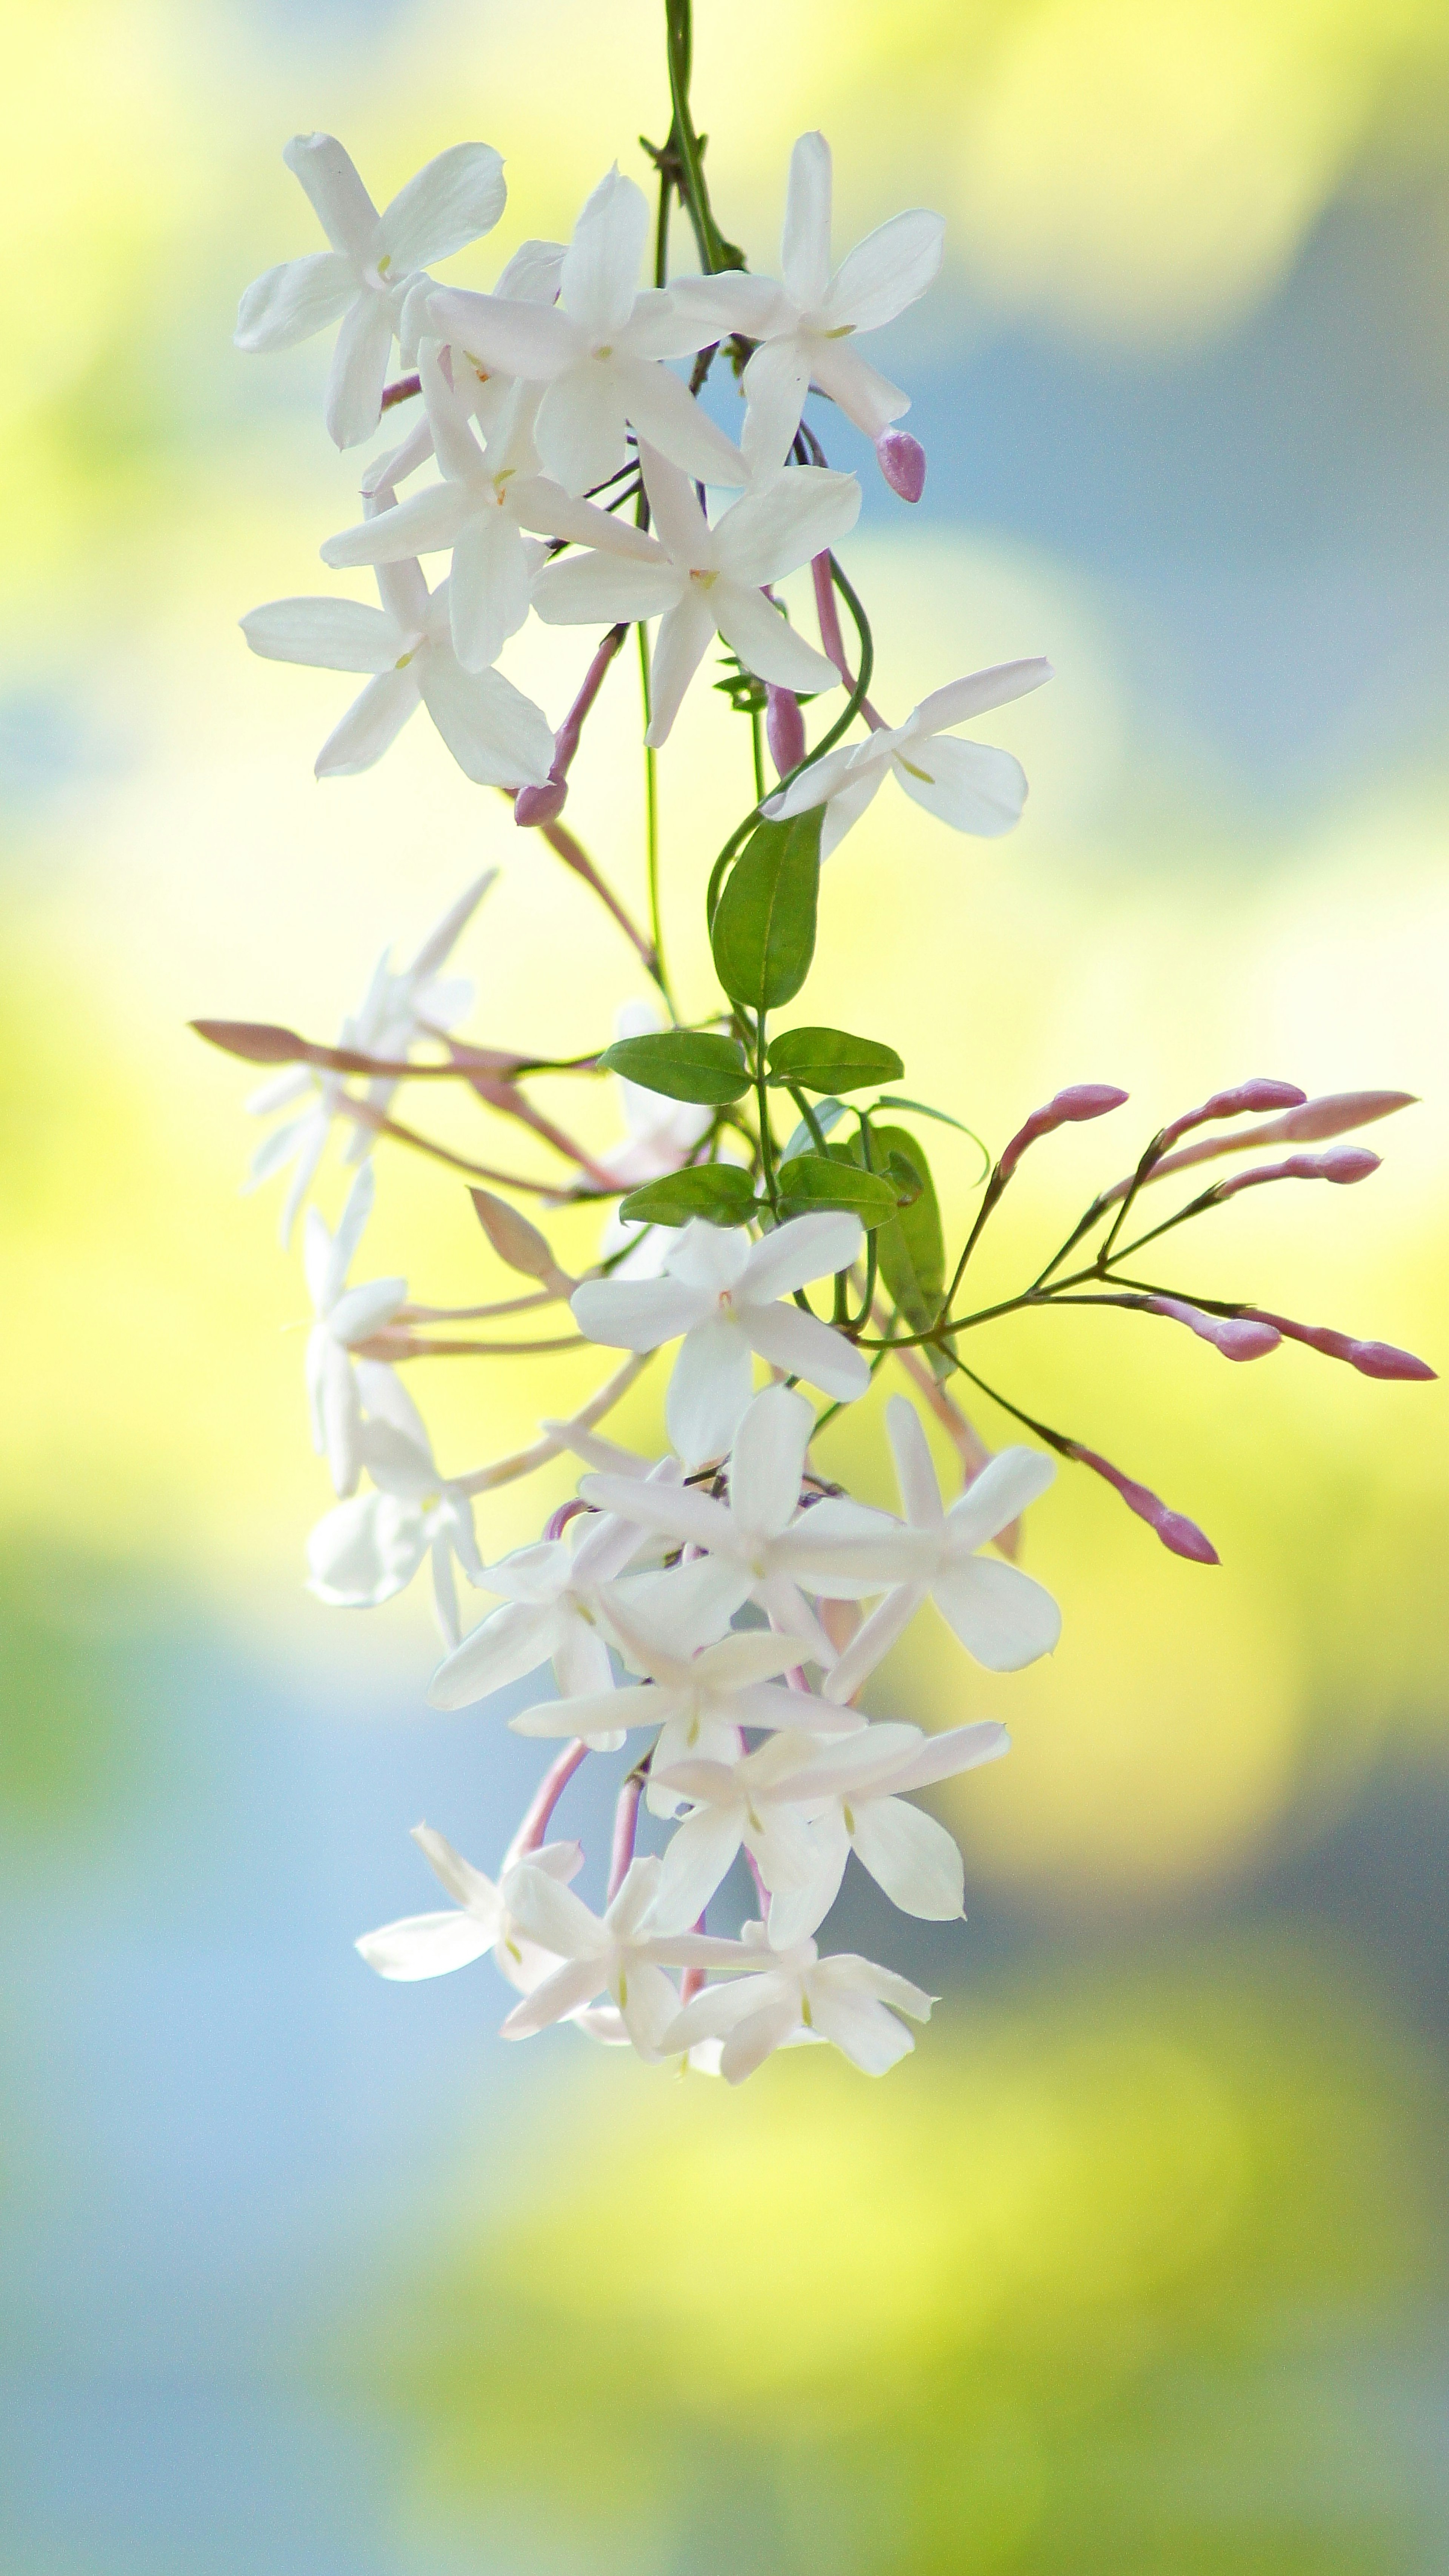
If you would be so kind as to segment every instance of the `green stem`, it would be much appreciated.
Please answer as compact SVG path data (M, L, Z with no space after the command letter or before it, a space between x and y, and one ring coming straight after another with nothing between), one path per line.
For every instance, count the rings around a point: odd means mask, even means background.
M711 208L703 170L703 145L693 126L688 103L692 64L692 0L666 0L666 38L673 119L667 150L677 160L682 193L695 236L702 270L706 275L744 266L743 252L722 236Z

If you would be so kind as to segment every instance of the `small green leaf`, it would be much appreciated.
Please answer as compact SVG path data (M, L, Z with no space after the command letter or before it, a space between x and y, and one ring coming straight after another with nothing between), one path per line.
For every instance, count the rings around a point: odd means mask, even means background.
M735 1038L708 1032L679 1031L649 1034L617 1041L600 1055L599 1065L638 1085L671 1098L702 1105L725 1105L741 1097L751 1084L741 1045Z
M842 1100L826 1097L816 1102L814 1113L815 1123L826 1137L841 1120L851 1114ZM794 1130L778 1158L781 1165L805 1153L818 1150L809 1125L803 1119Z
M770 1079L779 1084L793 1083L819 1093L847 1092L884 1080L899 1078L904 1069L899 1055L883 1044L828 1028L799 1028L777 1035L766 1050Z
M823 806L784 822L761 821L745 844L724 885L710 926L715 967L730 998L760 1015L791 1000L804 984L814 952Z
M936 1318L945 1284L945 1246L939 1207L926 1156L918 1140L901 1127L871 1122L872 1163L905 1163L919 1182L919 1193L908 1206L897 1209L877 1233L877 1259L885 1287L914 1333L928 1330ZM853 1159L863 1159L859 1137L850 1146Z
M827 1157L815 1152L798 1154L781 1172L782 1212L788 1217L821 1209L840 1208L856 1214L867 1229L883 1226L897 1216L896 1194L888 1178L862 1170L853 1160L844 1159L844 1149L836 1149Z
M737 1165L718 1163L686 1169L640 1188L623 1200L618 1213L626 1220L681 1226L698 1216L723 1227L744 1225L756 1211L755 1193L748 1174Z

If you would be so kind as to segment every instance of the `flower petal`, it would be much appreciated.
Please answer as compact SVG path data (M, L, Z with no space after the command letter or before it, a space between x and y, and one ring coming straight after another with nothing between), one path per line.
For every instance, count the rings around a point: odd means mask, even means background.
M950 1833L934 1818L897 1796L863 1800L852 1808L852 1843L861 1862L894 1905L921 1920L946 1921L961 1917L964 1903L964 1870L960 1852Z
M676 466L645 442L640 445L640 462L654 533L676 563L688 569L711 569L716 559L710 530L691 480Z
M396 278L446 258L495 227L504 209L507 194L501 155L485 143L464 141L431 159L394 197L382 214L380 230L384 253Z
M378 1974L393 1981L419 1981L471 1964L492 1946L494 1934L470 1914L450 1909L396 1921L358 1939L355 1946L363 1959Z
M354 1497L330 1510L310 1533L307 1544L310 1589L320 1598L337 1606L370 1607L396 1595L412 1580L428 1548L421 1513L390 1495L371 1493Z
M581 1331L591 1340L610 1346L647 1353L691 1330L711 1311L715 1299L687 1281L665 1277L639 1281L599 1280L582 1282L570 1299L571 1312Z
M802 311L813 312L823 301L829 284L832 199L832 164L830 148L823 134L814 130L799 137L791 153L781 248L781 272L791 298Z
M333 568L401 561L419 554L451 548L478 507L474 497L464 485L447 481L434 484L326 540L320 550L323 561ZM362 613L375 617L380 613L368 610Z
M848 340L826 340L813 335L810 343L813 382L834 401L844 414L873 441L911 406L909 396L868 363Z
M395 664L402 640L392 619L383 611L360 602L322 597L300 597L276 601L251 611L239 622L250 649L260 657L313 667L372 674L388 672Z
M992 1671L1017 1670L1053 1650L1061 1633L1061 1616L1055 1600L1042 1586L1009 1564L972 1556L963 1563L950 1565L935 1578L931 1597L973 1659Z
M733 1803L717 1807L699 1806L678 1825L666 1849L650 1922L650 1930L659 1936L685 1932L694 1925L723 1880L740 1847L742 1810Z
M847 327L868 332L889 322L924 293L940 270L945 226L942 217L921 209L902 212L877 228L846 256L820 303L821 314L831 328Z
M884 1658L929 1595L926 1582L909 1582L897 1585L864 1622L826 1677L824 1688L829 1698L845 1703L851 1701L868 1676Z
M293 346L338 320L357 291L353 262L341 252L329 251L309 255L268 269L245 289L240 302L233 344L247 352L270 352Z
M345 450L371 437L381 419L381 400L393 338L392 310L388 297L370 288L364 288L343 318L334 351L325 401L325 426L339 449Z
M372 680L324 743L314 765L317 777L361 774L379 760L419 704L420 693L416 674L412 667L384 672Z
M608 1931L572 1889L551 1874L530 1866L525 1860L507 1874L501 1892L508 1913L531 1938L560 1958L602 1960L611 1946Z
M437 1665L426 1695L431 1706L447 1709L465 1707L538 1670L549 1659L559 1622L553 1605L508 1603L481 1622Z
M605 1983L603 1961L595 1959L571 1960L544 1978L504 2019L499 2035L511 2040L531 2036L551 2024L569 2018L598 1994Z
M439 1831L422 1823L412 1829L412 1836L441 1885L457 1904L476 1916L489 1929L490 1940L496 1938L505 1914L500 1895L493 1882L466 1860Z
M659 362L619 353L609 363L609 371L626 416L640 437L689 474L710 484L743 485L748 472L739 451L689 392L687 386Z
M998 837L1012 829L1020 817L1029 790L1025 773L1014 756L998 748L937 734L897 755L891 764L898 783L913 800L955 829L979 837Z
M794 691L822 694L841 685L836 666L810 646L761 592L722 577L707 595L713 623L743 664L758 677Z
M1004 1727L993 1721L979 1721L924 1738L918 1749L891 1775L892 1794L915 1790L1006 1755L1011 1741Z
M1053 666L1044 657L1032 657L972 673L929 694L915 709L906 733L934 734L1030 693L1053 677Z
M349 154L335 137L322 132L294 136L284 148L282 158L304 188L335 251L347 254L356 263L370 262L378 245L378 214Z
M816 467L803 467L784 472L761 491L747 493L723 514L714 532L719 564L732 580L753 588L779 579L839 542L855 525L861 505L861 488L856 476Z
M542 711L498 671L465 672L454 655L433 645L421 667L419 686L430 716L461 769L477 783L513 787L545 784L553 758L554 735Z
M920 1528L939 1528L945 1519L940 1488L923 1426L916 1408L904 1396L894 1395L887 1404L887 1431L893 1455L903 1508L909 1521Z
M810 353L801 337L794 334L760 344L750 358L742 381L748 404L740 448L753 474L761 474L783 466L800 424L811 376Z
M1056 1476L1056 1461L1045 1452L1017 1444L999 1452L950 1509L945 1521L952 1557L978 1549L1010 1524L1049 1488Z
M537 449L547 471L569 493L578 496L603 484L628 458L623 394L617 380L617 362L584 355L547 384L535 426Z
M882 2004L864 1996L829 1989L817 1993L812 1980L810 1995L812 2028L865 2073L880 2077L914 2049L913 2035Z
M593 339L610 339L626 325L633 309L640 267L650 224L649 205L639 185L619 172L617 163L594 188L580 213L562 265L559 299L566 313Z
M789 2041L802 2024L798 2000L793 1994L787 2001L773 2002L737 2021L721 2053L720 2071L732 2085L743 2082L775 2049ZM675 2044L676 2024L666 2036L666 2045Z
M449 585L451 632L456 657L465 671L476 672L493 665L506 641L525 624L529 610L529 569L526 544L516 525L500 510L489 510L474 516L460 532L454 550Z
M666 1423L673 1445L689 1467L697 1467L728 1452L751 1399L753 1384L750 1343L738 1321L723 1318L696 1324L686 1335L677 1357L666 1398Z
M791 1219L751 1247L738 1284L737 1303L759 1306L789 1295L816 1280L850 1268L861 1256L865 1239L858 1218L849 1212L826 1210Z
M772 1538L790 1526L798 1510L800 1481L814 1423L814 1410L805 1398L782 1386L771 1386L754 1397L739 1424L731 1455L729 1477L731 1510L739 1530Z
M663 614L651 657L651 720L644 740L650 748L659 748L667 740L682 700L717 630L712 595L687 582Z
M534 579L531 601L544 622L562 624L636 622L673 609L681 596L681 577L661 554L649 562L599 549L546 565Z
M840 1402L854 1401L866 1392L870 1384L870 1369L863 1353L833 1326L792 1304L783 1301L767 1306L747 1309L746 1328L753 1349L771 1364L805 1380Z
M489 372L531 383L548 383L577 361L581 345L577 331L553 305L456 289L441 289L429 299L428 318L438 336Z

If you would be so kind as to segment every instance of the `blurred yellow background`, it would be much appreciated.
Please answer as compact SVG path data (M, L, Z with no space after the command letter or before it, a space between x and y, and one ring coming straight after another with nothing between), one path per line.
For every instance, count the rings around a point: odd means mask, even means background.
M660 11L64 4L10 15L0 104L12 361L1 394L10 593L0 671L8 1432L0 1470L16 1651L4 1707L24 2040L54 2026L44 1910L100 1875L130 1969L127 2010L207 2063L227 2033L240 2162L213 2166L206 2116L172 2105L168 2146L82 2118L77 2173L101 2270L179 2189L197 2228L245 2240L238 2213L278 2158L337 2184L296 2337L309 2382L373 2205L424 2268L465 2248L520 2355L505 2390L458 2323L459 2368L400 2373L390 2467L359 2544L326 2442L302 2445L295 2492L314 2497L306 2550L276 2470L277 2531L167 2520L187 2454L122 2514L16 2507L14 2563L30 2575L170 2566L399 2569L535 2539L530 2480L550 2492L543 2565L1440 2565L1402 2496L1295 2521L1296 2395L1247 2484L1268 2499L1225 2537L1207 2501L1173 2519L1102 2501L1175 2456L1163 2354L1246 2391L1271 2372L1292 2310L1361 2322L1429 2296L1442 1947L1423 1948L1424 1881L1445 1815L1448 1502L1442 1387L1375 1385L1300 1348L1245 1369L1140 1316L1030 1318L982 1336L980 1365L1041 1418L1085 1439L1210 1531L1224 1560L1206 1571L1166 1556L1101 1484L1068 1470L1030 1518L1027 1563L1059 1594L1060 1650L1024 1676L970 1668L940 1626L914 1630L875 1684L875 1707L937 1723L1000 1715L1013 1755L954 1796L973 1924L935 1978L1003 1979L880 2092L810 2061L677 2102L641 2071L540 2047L502 2071L485 1968L446 1994L358 2002L345 1941L426 1898L401 1837L421 1798L466 1783L490 1868L516 1787L490 1792L491 1720L420 1713L433 1646L422 1588L364 1620L325 1611L301 1590L302 1542L330 1497L304 1418L300 1272L275 1243L276 1188L238 1202L246 1070L185 1030L197 1013L285 1021L322 1039L482 864L505 868L458 961L479 986L468 1034L568 1053L641 989L628 947L498 797L470 787L421 721L375 773L317 785L349 682L252 661L236 619L259 601L367 578L326 574L320 540L356 514L319 419L325 350L243 359L229 345L236 296L260 268L315 245L279 148L311 126L336 130L382 201L429 155L470 134L504 152L511 199L499 233L448 265L484 285L528 233L566 233L593 178L667 126ZM725 229L769 263L794 136L825 128L837 156L837 251L905 201L948 215L948 266L932 297L881 345L932 457L919 517L891 503L843 430L831 457L871 485L849 561L877 634L876 696L894 720L926 689L982 663L1045 651L1050 688L992 720L1032 800L1018 833L960 842L888 789L827 868L810 1016L892 1040L910 1091L968 1118L996 1147L1030 1107L1074 1079L1131 1092L1111 1122L1034 1154L993 1230L982 1287L1009 1286L1173 1111L1226 1080L1422 1096L1368 1139L1387 1157L1353 1193L1280 1190L1226 1208L1186 1243L1172 1276L1362 1335L1442 1349L1448 904L1445 273L1449 266L1449 26L1425 0L925 0L887 10L699 1L695 108ZM713 853L749 796L748 735L701 687L662 759L667 938L691 1008L710 998L700 898ZM507 1293L459 1183L401 1154L382 1160L367 1267L443 1304ZM539 1414L582 1399L597 1365L553 1362L505 1376L483 1362L414 1373L441 1461L453 1473L526 1439ZM635 673L612 673L575 771L568 818L636 911L643 904ZM69 2102L103 2095L92 1944L65 2072L17 2078L16 2245ZM777 2513L716 2554L677 2459L718 2436L711 2477L745 2476L751 2405L768 2414ZM361 2103L416 2075L415 2126L278 2108L320 2063ZM536 627L506 666L556 722L587 640ZM890 1501L878 1396L829 1434L832 1463ZM1319 1936L1328 1880L1386 1834L1371 1933L1357 1915ZM536 1532L562 1471L480 1505L485 1556ZM478 2142L504 2131L597 2139L581 2194L567 2156L497 2148L502 2181L476 2186ZM201 2256L106 2294L222 2312ZM438 1110L462 1150L534 1166L517 1129ZM969 1221L975 1158L928 1130L949 1224ZM553 1100L595 1146L618 1134L603 1087ZM657 1441L662 1372L617 1417L619 1437ZM617 2337L654 2353L634 2403L613 2386ZM550 2432L560 2345L571 2351L564 2478ZM89 2379L57 2326L40 2335L63 2393ZM1342 2408L1317 2382L1311 2457L1332 2451ZM1329 2144L1344 2122L1377 2124L1368 2170ZM192 1869L204 1846L227 1901L221 1938ZM553 1221L563 1257L583 1263L598 1221ZM296 1952L312 2000L277 2004Z

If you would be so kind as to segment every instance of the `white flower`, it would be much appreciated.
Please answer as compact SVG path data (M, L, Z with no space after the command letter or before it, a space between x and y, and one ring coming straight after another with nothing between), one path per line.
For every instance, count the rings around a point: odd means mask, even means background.
M355 1945L365 1962L380 1975L394 1981L419 1981L469 1964L491 1949L503 1975L526 1994L554 1968L557 1958L527 1938L510 1914L501 1889L459 1855L442 1834L422 1823L412 1830L412 1837L455 1904L453 1908L398 1920L361 1937ZM559 1882L576 1876L585 1858L577 1841L564 1841L539 1848L528 1855L529 1866Z
M826 805L820 855L827 856L871 802L887 774L892 774L911 798L958 831L993 838L1010 830L1019 819L1027 793L1026 777L1015 757L995 747L953 738L947 728L1029 693L1053 676L1051 663L1039 657L987 669L947 685L922 701L899 728L876 728L862 741L832 750L764 804L763 812L774 819Z
M927 2020L935 1999L900 1976L852 1953L819 1960L814 1941L806 1941L777 1959L763 1949L757 1934L755 1945L769 1963L762 1973L745 1975L727 1986L708 1987L684 2008L663 2035L665 2054L683 2053L709 2037L725 2040L720 2070L731 2083L743 2081L775 2048L811 2038L832 2043L866 2074L882 2075L915 2045L895 2014ZM747 1943L755 1927L745 1926Z
M618 1587L607 1601L611 1636L629 1667L650 1677L646 1684L620 1686L589 1697L542 1702L508 1721L514 1731L528 1736L596 1738L602 1731L650 1727L662 1730L651 1759L650 1786L672 1763L693 1758L730 1762L739 1749L739 1728L802 1729L840 1735L863 1725L856 1713L813 1694L782 1686L777 1678L799 1662L800 1642L766 1630L734 1631L690 1654L649 1635L630 1615ZM668 1793L663 1800L649 1799L656 1813L673 1814L680 1800Z
M641 441L640 454L654 534L642 556L637 532L610 520L591 553L546 565L534 582L533 603L546 623L608 623L662 616L652 656L652 715L645 742L656 747L666 741L690 680L717 632L757 677L792 690L819 693L839 685L839 672L765 599L762 589L837 542L854 525L861 502L856 477L809 466L793 470L731 504L711 529L690 480Z
M630 1190L680 1169L708 1129L713 1113L708 1106L674 1100L617 1076L615 1080L627 1132L626 1141L598 1158L599 1166L622 1188ZM627 1279L659 1276L670 1246L671 1229L622 1219L612 1207L600 1239L600 1261L613 1261L610 1277ZM646 1001L622 1004L615 1017L615 1037L620 1039L656 1033L664 1026L659 1015Z
M315 1450L327 1457L336 1492L344 1498L355 1491L361 1467L362 1398L352 1359L353 1346L367 1341L388 1322L407 1297L406 1279L388 1276L349 1289L346 1277L373 1205L375 1186L373 1167L370 1162L357 1172L334 1237L316 1208L308 1208L303 1251L304 1271L316 1318L307 1342L306 1375Z
M827 1667L835 1662L834 1650L800 1590L801 1583L829 1598L861 1598L913 1575L920 1560L916 1537L885 1514L844 1499L800 1510L800 1484L814 1420L809 1402L789 1389L773 1385L754 1397L741 1421L729 1462L729 1496L727 1504L688 1486L675 1487L606 1474L589 1474L580 1481L584 1498L646 1529L708 1552L709 1565L682 1569L699 1583L701 1599L714 1598L722 1622L752 1599L784 1634L800 1640L808 1657Z
M903 1504L914 1541L920 1547L919 1572L887 1594L836 1663L825 1686L830 1696L849 1700L929 1595L973 1659L992 1670L1016 1670L1052 1650L1060 1637L1061 1615L1049 1592L1015 1567L977 1553L1052 1484L1055 1462L1043 1453L1015 1445L999 1453L946 1512L920 1418L906 1398L895 1396L887 1406L887 1423ZM828 1500L817 1508L827 1529L838 1506Z
M670 291L635 291L652 215L642 191L614 167L596 187L583 208L562 266L556 307L456 290L442 290L429 301L432 329L476 364L545 388L536 433L546 470L576 496L604 484L627 459L626 423L691 474L716 482L740 484L747 478L739 454L661 361L693 353L713 334L708 316L684 309Z
M411 1400L391 1371L377 1369L377 1375L391 1380L396 1392L390 1418L375 1415L363 1421L358 1439L361 1462L377 1490L339 1503L314 1529L307 1544L311 1591L336 1607L372 1607L404 1590L427 1555L431 1556L437 1616L447 1646L456 1647L461 1635L453 1570L455 1555L470 1583L481 1585L484 1573L475 1542L471 1500L463 1489L440 1476L426 1429Z
M416 559L376 567L382 609L343 599L308 597L273 602L250 613L240 621L250 648L262 658L375 675L323 746L315 764L317 776L352 775L368 769L382 756L419 704L424 704L453 757L474 783L507 787L546 783L553 757L554 734L541 710L495 670L464 671L451 642L449 586L445 580L431 595Z
M407 1056L416 1042L449 1029L472 1007L473 985L466 978L443 979L440 972L456 940L499 872L492 868L481 873L430 930L409 967L393 971L388 948L382 952L359 1010L343 1019L337 1046L395 1061ZM280 1240L285 1248L320 1161L334 1119L347 1116L347 1077L305 1065L288 1069L250 1095L245 1105L252 1115L267 1116L311 1095L311 1105L271 1131L259 1146L243 1189L250 1192L289 1162L295 1165L280 1217ZM376 1131L354 1119L344 1159L359 1163L372 1151ZM398 1085L392 1079L373 1078L362 1096L379 1114L386 1114Z
M677 1827L665 1854L653 1919L663 1933L696 1921L743 1846L753 1854L771 1898L771 1945L781 1948L818 1924L829 1904L814 1912L814 1893L824 1885L829 1855L815 1844L810 1828L838 1796L901 1763L923 1741L915 1728L883 1726L860 1729L832 1748L822 1767L820 1744L813 1733L780 1732L756 1750L728 1759L689 1757L660 1766L661 1786L690 1800L691 1810ZM805 1914L812 1919L792 1931L776 1934L775 1909L783 1900L791 1926Z
M333 568L398 562L419 554L451 548L452 566L448 588L453 649L465 670L475 673L493 664L507 639L526 621L535 566L525 529L589 545L618 534L608 514L572 497L539 471L532 428L539 398L530 388L515 388L482 450L468 423L468 405L443 374L439 345L429 340L420 353L420 373L435 450L445 479L373 515L322 545L322 559ZM649 543L637 531L622 531L642 552Z
M809 1282L851 1267L864 1241L858 1219L848 1212L826 1211L795 1218L753 1244L743 1229L721 1229L696 1219L681 1230L658 1279L584 1281L569 1302L581 1330L594 1342L646 1352L684 1336L668 1390L665 1414L671 1439L690 1467L722 1454L731 1443L752 1395L752 1353L844 1402L854 1400L869 1386L869 1368L862 1354L831 1326L787 1301Z
M349 156L335 137L316 133L292 138L282 155L310 198L333 248L273 268L249 285L241 300L235 342L244 351L271 351L290 346L341 319L326 398L326 425L337 446L347 448L370 436L378 424L389 355L408 285L418 270L455 252L497 224L507 196L498 152L480 142L459 144L428 162L379 215Z
M442 365L465 410L478 424L485 438L492 438L516 389L513 378L470 361L460 349L445 350ZM557 295L564 245L533 240L524 243L507 264L493 289L494 296L552 305ZM365 500L414 474L435 453L432 426L425 404L400 445L383 451L364 471L360 487ZM423 342L433 337L427 307L436 285L427 276L415 280L405 300L398 328L401 353L406 365L419 365Z
M951 1834L933 1817L908 1803L904 1794L1004 1755L1010 1742L1003 1726L979 1721L929 1738L915 1728L873 1726L854 1764L855 1739L843 1747L844 1759L827 1749L796 1777L796 1795L806 1801L827 1800L814 1815L808 1837L816 1859L814 1873L803 1885L782 1889L772 1900L769 1929L772 1945L782 1948L815 1932L834 1903L851 1848L894 1906L920 1919L944 1921L961 1917L965 1896L961 1854ZM864 1758L872 1742L878 1756L873 1768Z
M666 1967L747 1967L750 1958L737 1943L690 1932L664 1938L650 1928L649 1918L659 1879L659 1861L636 1857L601 1920L556 1879L523 1862L506 1876L504 1891L508 1907L524 1931L562 1960L503 2021L501 2035L509 2039L530 2036L552 2023L571 2016L607 1992L635 2048L648 2059L661 2055L661 2038L679 2012L679 1994L664 1971Z
M919 210L902 213L875 230L848 255L832 278L830 266L832 171L830 149L822 134L801 135L792 151L781 252L782 284L736 271L689 285L682 293L723 331L736 330L758 343L742 379L750 403L744 442L747 459L768 468L780 465L798 428L807 392L813 383L874 441L909 408L909 398L861 359L855 337L888 323L924 292L940 267L944 227L941 217Z

